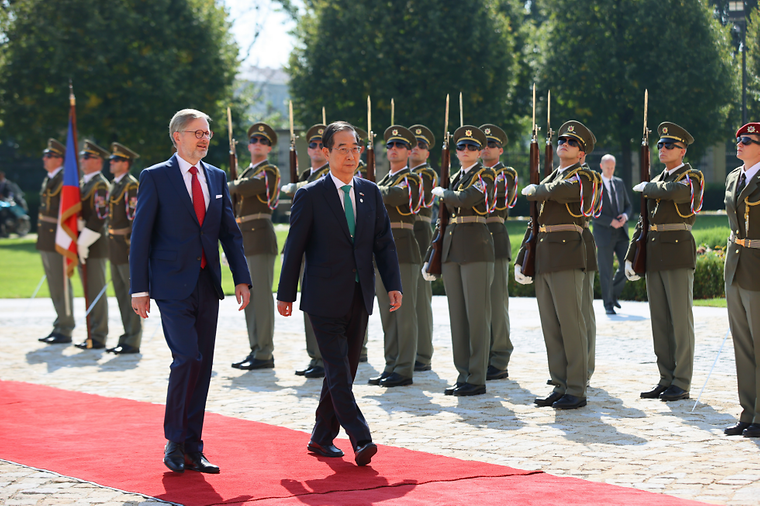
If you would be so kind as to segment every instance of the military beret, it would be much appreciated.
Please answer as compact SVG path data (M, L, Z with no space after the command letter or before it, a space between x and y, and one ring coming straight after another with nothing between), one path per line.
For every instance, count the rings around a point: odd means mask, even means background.
M53 154L64 158L66 149L64 145L58 141L52 138L48 140L47 148L43 152L43 154Z
M694 139L688 131L676 124L671 122L662 122L658 127L658 132L661 140L666 139L678 141L688 145L693 144Z
M405 127L398 125L392 125L385 130L384 135L384 139L386 143L393 141L401 141L406 142L411 149L411 146L416 145L416 139L414 135L410 130Z
M579 122L574 120L571 120L564 123L560 128L558 134L558 138L563 137L571 137L580 141L582 150L587 154L592 152L596 143L596 139L594 135L586 126Z
M259 122L252 125L247 132L249 140L252 137L257 135L265 138L269 140L272 146L276 145L277 141L277 135L275 131L267 123Z
M736 133L736 138L744 134L749 134L760 135L760 123L756 122L751 122L744 125L738 129Z
M476 145L481 148L486 145L487 141L484 132L477 127L472 125L464 125L456 130L453 135L454 144L458 144L461 142Z
M111 152L99 146L93 142L89 140L85 139L83 149L80 153L80 155L88 154L92 155L97 156L104 159L109 158Z
M508 138L506 133L502 129L495 125L491 124L485 124L480 126L480 130L482 130L486 137L487 141L493 141L498 142L502 146L506 145Z
M112 152L110 158L112 159L117 157L127 159L133 161L139 157L139 155L125 146L117 142L113 142L111 145Z
M321 141L324 132L327 125L321 124L314 125L307 131L306 136L307 143L318 140Z
M409 127L409 128L418 141L422 141L427 143L428 147L434 146L435 142L435 137L431 130L425 126L420 124L416 124Z

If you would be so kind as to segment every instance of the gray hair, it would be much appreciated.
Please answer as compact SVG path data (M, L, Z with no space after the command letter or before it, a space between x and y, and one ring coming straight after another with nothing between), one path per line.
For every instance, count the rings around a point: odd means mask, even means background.
M615 157L611 154L606 154L601 158L601 162L610 161L611 161L614 163L616 163L616 161Z
M198 110L192 109L184 109L177 112L172 118L169 125L169 134L173 144L177 147L173 137L173 132L182 132L190 122L200 118L205 119L210 123L212 120L208 115Z

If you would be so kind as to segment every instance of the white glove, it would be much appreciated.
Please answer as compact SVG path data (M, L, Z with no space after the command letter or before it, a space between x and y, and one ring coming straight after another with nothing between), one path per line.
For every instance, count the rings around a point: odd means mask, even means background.
M640 279L640 276L636 274L633 268L632 263L631 261L626 261L625 264L625 274L628 280L632 281L636 281Z
M101 234L85 227L80 233L77 242L78 253L82 264L85 264L89 254L89 249L92 244L98 240Z
M440 197L438 198L443 197L445 189L441 187L436 187L431 190L431 193L435 196Z
M525 285L533 283L533 278L522 274L522 270L521 265L515 264L514 269L515 280L519 283Z
M536 191L537 185L533 184L530 184L526 186L521 190L522 195L528 196L533 195Z
M643 190L647 184L648 183L644 181L639 183L631 188L636 192L643 192Z
M437 278L436 276L427 272L427 270L429 263L425 262L421 270L421 273L424 280L431 282L436 280Z
M288 194L294 194L297 188L297 184L295 183L289 183L287 184L282 186L281 189L282 192Z
M81 231L85 228L86 223L84 219L80 218L78 218L77 221L78 231L82 232Z

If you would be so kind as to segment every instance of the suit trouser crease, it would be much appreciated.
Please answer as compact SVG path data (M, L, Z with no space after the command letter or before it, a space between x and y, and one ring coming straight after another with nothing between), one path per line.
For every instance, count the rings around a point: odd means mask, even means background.
M489 365L501 370L506 370L514 348L510 334L508 279L509 260L505 258L496 258L494 265L494 275L490 293L492 309L491 316L491 338L489 360Z
M88 304L92 305L94 300L106 285L106 258L87 258L85 266L86 269ZM91 336L94 342L105 344L107 339L108 331L108 296L104 293L94 305L88 317L90 324ZM84 278L82 275L82 267L80 264L80 278Z
M376 294L384 332L385 368L386 373L396 373L406 378L412 378L415 360L417 356L418 334L418 328L416 304L418 281L421 276L420 265L413 263L399 263L399 269L402 285L404 289L404 301L398 310L390 312L390 298L378 272L376 270Z
M68 294L70 313L66 315L66 302L64 292L63 256L57 252L45 251L40 251L43 266L46 277L51 299L53 303L56 313L56 317L53 324L53 332L58 333L67 337L71 337L75 325L73 303L73 291L70 279L65 279L69 286Z
M730 286L726 286L726 294L730 328L734 345L737 379L738 395L742 411L739 421L747 423L760 423L760 401L757 396L760 391L760 328L760 291L753 291L742 289L735 280Z
M133 309L131 303L131 296L129 292L130 282L130 275L129 264L115 264L111 263L111 272L114 289L124 329L124 333L119 338L119 345L127 345L135 348L139 348L141 344L142 332L142 319Z
M625 275L625 256L630 240L622 229L612 229L608 236L604 232L604 239L600 233L594 234L598 254L597 258L601 289L603 302L605 309L614 309L614 302L620 298L627 279ZM618 270L613 272L614 266L613 255L618 258Z
M274 299L272 292L276 254L262 254L258 255L245 256L252 280L251 300L244 310L250 348L256 359L269 361L272 357L274 346L273 340L274 330Z

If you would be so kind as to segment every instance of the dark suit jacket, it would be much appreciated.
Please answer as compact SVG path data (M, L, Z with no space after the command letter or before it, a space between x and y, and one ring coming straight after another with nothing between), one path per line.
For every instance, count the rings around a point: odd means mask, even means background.
M594 228L593 229L594 236L597 246L605 246L610 239L614 229L611 225L612 220L617 218L613 211L611 199L611 193L607 191L606 185L604 191L604 199L601 213L599 217L592 220ZM632 213L632 203L628 192L622 179L613 176L611 181L614 186L617 197L617 201L619 214L626 214L630 220ZM622 229L626 239L628 236L627 223Z
M343 317L349 312L354 293L355 278L357 271L366 309L371 315L375 290L373 255L384 285L388 291L402 290L396 250L388 218L380 191L374 183L357 177L353 178L356 200L355 239L352 243L343 207L332 178L328 175L297 190L291 209L290 230L285 248L277 299L284 302L295 302L301 262L305 253L305 266L301 291L300 309L306 313L327 317Z
M251 281L244 253L242 235L235 220L224 172L201 161L198 166L204 172L209 189L210 200L202 226L200 225L181 173L177 159L175 155L167 161L141 171L137 205L131 237L130 261L131 293L149 292L152 299L170 299L179 300L187 298L195 288L200 273L201 251L205 252L207 266L213 277L218 298L225 298L221 286L221 273L218 243L222 243L236 285L243 283L250 285Z

